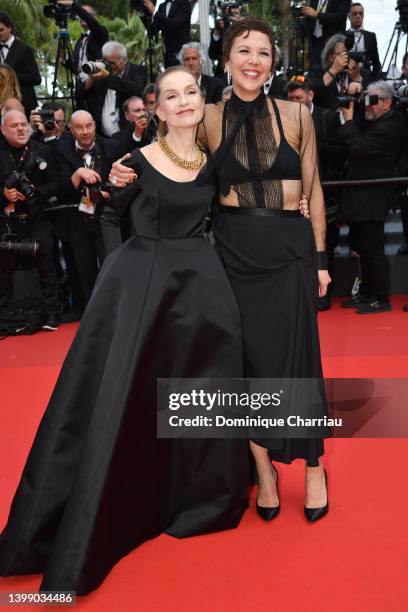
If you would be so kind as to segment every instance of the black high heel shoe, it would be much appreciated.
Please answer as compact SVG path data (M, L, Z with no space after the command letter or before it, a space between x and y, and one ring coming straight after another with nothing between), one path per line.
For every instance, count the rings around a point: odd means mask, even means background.
M259 516L264 520L268 522L275 518L279 514L280 510L280 502L277 506L271 507L265 507L259 506L257 500L256 506L256 510ZM274 474L276 474L276 485L278 496L279 498L279 490L278 486L279 482L279 477L278 472L273 464L271 464L274 470ZM259 495L259 489L258 492Z
M327 496L327 502L325 506L316 508L308 508L304 505L304 512L307 519L311 523L315 522L324 517L328 512L329 507L328 500L328 488L327 484L328 480L326 471L323 467L324 471L325 481Z

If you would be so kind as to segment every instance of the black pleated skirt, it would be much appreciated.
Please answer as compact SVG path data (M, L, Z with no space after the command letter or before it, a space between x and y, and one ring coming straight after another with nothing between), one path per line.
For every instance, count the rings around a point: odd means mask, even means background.
M218 205L215 210L213 229L217 247L233 289L240 310L244 347L245 374L249 378L322 378L322 368L317 320L318 306L318 281L316 249L311 223L297 211L266 209L247 209ZM282 438L265 438L253 441L268 449L272 460L290 463L296 458L306 459L309 466L317 466L319 457L324 453L324 439ZM328 415L324 394L318 417Z

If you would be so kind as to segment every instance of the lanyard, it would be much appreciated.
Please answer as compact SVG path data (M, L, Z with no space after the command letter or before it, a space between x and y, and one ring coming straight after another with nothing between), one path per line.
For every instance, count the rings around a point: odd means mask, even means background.
M317 10L318 12L323 13L325 12L327 8L328 0L319 0Z
M19 172L21 168L24 161L27 156L28 152L28 145L25 145L22 152L21 156L18 158L17 163L15 158L9 149L9 157L11 161L14 170Z

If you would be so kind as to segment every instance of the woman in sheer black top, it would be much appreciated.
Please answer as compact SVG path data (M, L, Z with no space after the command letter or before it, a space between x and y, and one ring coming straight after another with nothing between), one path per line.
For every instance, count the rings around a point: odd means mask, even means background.
M243 331L246 374L248 378L322 379L322 373L317 322L317 297L326 294L329 278L325 253L325 209L317 166L317 152L313 122L309 109L303 105L265 97L262 86L273 67L275 51L272 32L264 22L249 17L232 26L226 37L224 52L225 69L232 75L233 90L230 102L207 106L198 139L212 155L206 171L200 181L214 173L218 176L219 203L216 208L213 229L217 244L239 306ZM305 511L308 520L313 521L327 513L327 495L324 470L319 458L324 453L323 438L286 438L251 439L251 448L255 458L259 480L257 511L267 521L278 514L280 508L277 487L277 472L270 460L288 463L297 458L306 459L306 488ZM311 222L303 218L298 209L302 192L308 197ZM327 408L322 390L320 404L314 408L313 416L325 416ZM299 414L308 409L299 406Z

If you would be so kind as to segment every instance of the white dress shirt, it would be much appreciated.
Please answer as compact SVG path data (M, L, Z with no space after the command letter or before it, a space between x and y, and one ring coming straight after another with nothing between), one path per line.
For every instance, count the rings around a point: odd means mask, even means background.
M315 26L313 34L316 38L321 38L323 35L323 31L319 19L317 19L315 23ZM316 10L320 13L325 13L327 8L328 0L319 0L318 5Z
M8 54L11 46L13 43L15 39L14 35L11 35L9 39L4 43L2 43L2 44L7 46L4 46L0 47L0 61L5 63Z
M116 106L116 91L111 89L107 89L103 108L102 113L101 122L103 131L106 136L111 137L113 133L119 130L119 110Z

